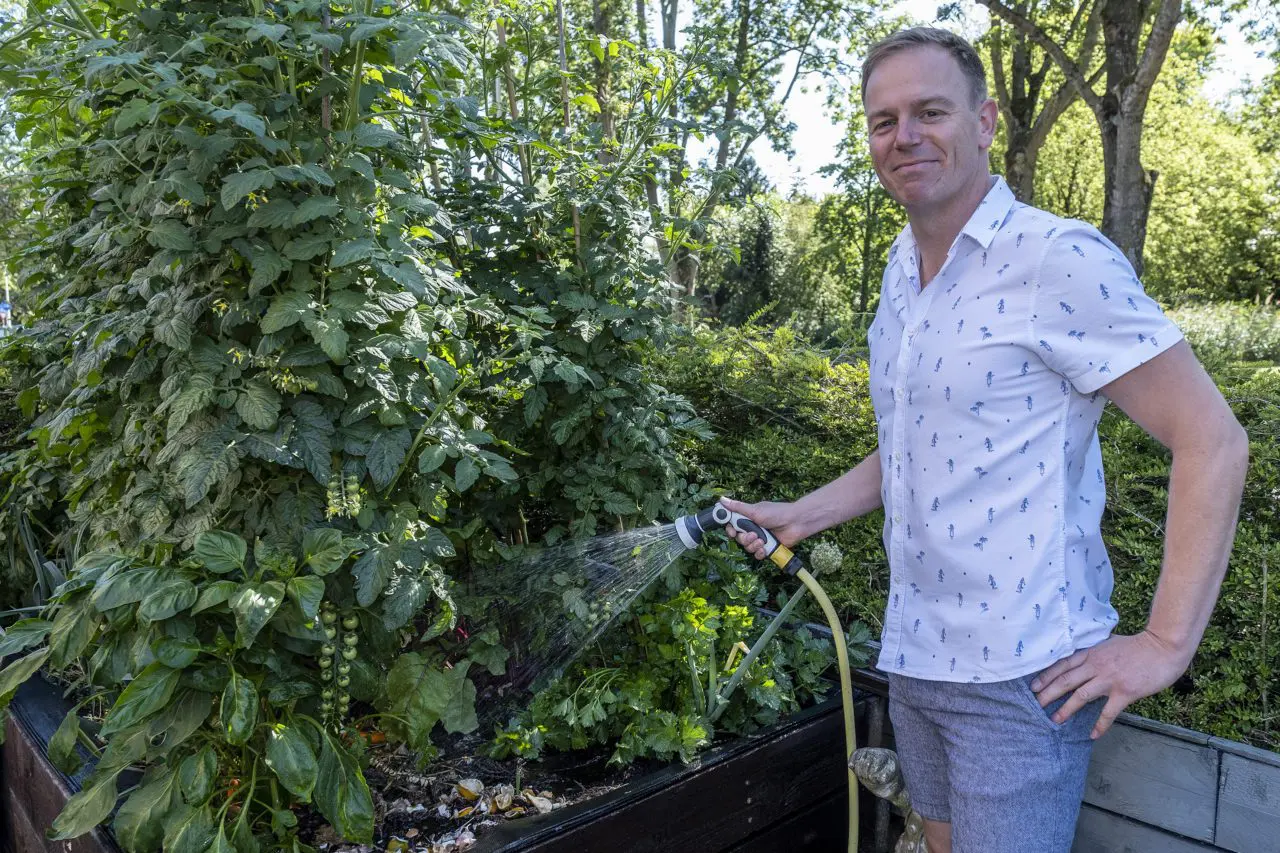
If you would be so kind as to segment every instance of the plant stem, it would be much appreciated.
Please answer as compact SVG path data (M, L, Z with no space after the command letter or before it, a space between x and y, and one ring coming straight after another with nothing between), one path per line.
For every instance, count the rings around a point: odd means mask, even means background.
M460 379L448 397L439 403L417 433L404 461L384 491L383 499L388 499L398 481L413 462L417 451L428 430L436 421L444 411L450 407L464 389L481 375L481 371L478 370L464 379ZM503 362L520 348L517 344L500 355L492 362Z
M354 129L359 109L359 98L362 86L363 68L365 53L366 41L362 40L357 44L353 63L352 78L349 93L348 109L343 121L343 128L348 131ZM372 14L372 0L364 0L361 13L365 18Z
M724 688L714 700L714 704L707 713L707 721L714 724L727 708L731 697L752 664L807 593L807 589L802 586L793 595L782 609L773 619L738 666Z

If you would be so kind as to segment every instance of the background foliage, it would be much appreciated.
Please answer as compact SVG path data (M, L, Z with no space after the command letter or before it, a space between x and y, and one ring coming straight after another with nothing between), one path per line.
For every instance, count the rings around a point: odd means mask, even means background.
M703 505L721 490L744 499L793 499L841 474L875 446L863 339L888 249L905 216L879 186L867 155L854 66L867 43L899 25L878 3L667 2L458 0L449 4L79 0L34 0L22 18L3 8L0 210L10 223L0 239L29 329L0 350L0 493L5 544L0 579L7 602L52 599L1 637L0 701L42 665L68 679L102 737L68 716L50 752L69 763L77 740L101 752L95 773L55 829L70 838L110 815L122 768L143 761L148 773L114 818L128 849L287 849L300 805L310 801L348 838L370 838L373 806L362 775L363 732L376 725L430 759L441 735L475 728L478 689L504 675L508 651L483 625L486 582L537 544L645 525ZM1274 747L1275 595L1279 322L1271 307L1280 286L1276 72L1226 109L1199 94L1216 52L1212 27L1197 5L1176 36L1148 108L1142 162L1159 171L1147 238L1146 284L1183 327L1251 433L1254 451L1233 564L1204 646L1186 680L1135 710L1207 731ZM726 547L676 564L604 641L496 736L497 752L532 757L554 749L607 748L617 763L647 756L687 759L723 733L754 731L821 694L828 647L788 633L759 659L723 717L711 723L701 685L763 626L755 607L779 607L791 591L781 577L761 574ZM1113 412L1102 423L1111 503L1105 522L1125 631L1144 619L1158 568L1167 459L1141 431ZM820 199L775 191L750 158L759 140L789 151L788 99L809 74L825 74L831 109L848 131L828 167L838 190ZM1103 175L1096 121L1078 102L1059 118L1038 157L1036 202L1062 215L1101 219ZM845 561L823 581L844 614L878 631L887 587L877 515L829 532Z

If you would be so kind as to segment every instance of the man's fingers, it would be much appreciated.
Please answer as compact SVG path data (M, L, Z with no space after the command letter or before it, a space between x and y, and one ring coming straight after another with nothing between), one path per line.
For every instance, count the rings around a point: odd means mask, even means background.
M1087 650L1082 650L1056 662L1040 674L1031 684L1032 690L1038 692L1045 686L1064 673L1081 665L1087 658Z
M1042 707L1046 706L1060 697L1079 688L1091 680L1095 675L1094 668L1086 663L1064 672L1051 680L1042 675L1037 681L1041 685L1039 690L1035 691Z
M1129 703L1118 696L1111 696L1105 705L1091 733L1091 738L1095 740L1107 732L1118 716Z
M1062 706L1051 716L1055 723L1062 724L1088 703L1101 696L1106 694L1108 688L1098 679L1091 679L1076 689Z
M738 542L741 547L757 559L760 560L764 559L764 549L762 540L754 533L739 531L730 526L726 526L725 529L727 535Z

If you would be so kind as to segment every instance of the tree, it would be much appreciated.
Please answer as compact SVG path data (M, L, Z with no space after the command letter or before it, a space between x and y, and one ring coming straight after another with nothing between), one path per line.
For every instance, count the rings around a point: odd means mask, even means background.
M995 19L985 39L995 94L1004 122L1004 174L1011 188L1020 200L1029 204L1034 201L1035 172L1038 154L1054 124L1079 95L1074 85L1058 72L1050 56L1036 45L1024 30L1005 26ZM1076 66L1086 70L1093 66L1100 25L1100 3L1090 0L1078 4L1059 0L1020 0L1012 6L1015 11L1036 23L1057 42L1072 49ZM1100 65L1086 79L1090 88L1094 87L1103 70Z
M1247 112L1242 123L1206 101L1201 92L1213 48L1213 33L1204 27L1186 27L1175 36L1164 69L1152 91L1143 146L1145 162L1160 173L1149 216L1144 284L1157 299L1175 303L1193 299L1243 299L1267 301L1280 284L1280 253L1277 246L1278 220L1274 200L1276 170L1262 140L1251 130ZM1044 207L1065 216L1096 221L1102 212L1105 183L1101 150L1096 143L1096 124L1087 108L1078 102L1062 116L1043 148L1037 179L1037 196Z
M1103 0L1100 10L1104 49L1105 91L1099 96L1090 85L1088 68L1082 67L1034 21L1001 0L977 0L994 14L1023 33L1049 55L1093 113L1101 134L1104 162L1105 198L1101 230L1119 247L1141 275L1148 218L1158 172L1143 168L1141 157L1144 118L1150 93L1163 65L1176 27L1183 16L1183 0Z
M785 106L803 77L839 68L846 43L871 27L881 0L856 5L830 0L787 0L770 4L755 0L695 0L690 6L693 22L682 29L691 48L702 53L696 83L671 104L667 118L670 134L663 191L673 229L667 258L677 290L689 300L697 293L699 263L708 235L708 226L733 186L755 142L763 136L779 149L787 152L792 125L785 120ZM660 0L664 49L675 53L680 26L680 0ZM690 141L704 133L715 136L714 150L701 170L691 166Z

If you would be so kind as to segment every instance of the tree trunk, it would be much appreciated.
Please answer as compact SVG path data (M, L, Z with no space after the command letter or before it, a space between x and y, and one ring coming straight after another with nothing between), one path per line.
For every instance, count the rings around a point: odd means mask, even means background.
M1183 15L1183 0L1100 0L1099 14L1103 36L1106 89L1102 97L1093 91L1087 68L1074 61L1035 24L1022 13L997 0L977 0L1036 42L1059 66L1070 83L1090 107L1099 126L1104 150L1105 190L1102 232L1121 249L1141 277L1147 221L1157 174L1142 167L1140 158L1143 120L1150 93L1165 60L1176 27ZM1155 13L1149 28L1145 26L1153 6ZM1138 49L1145 30L1146 45Z
M594 60L596 80L596 97L600 110L602 142L598 157L600 163L607 164L613 161L612 147L615 135L614 121L611 92L611 61L607 47L602 58ZM610 0L593 0L593 33L607 44L611 37L611 17Z
M725 130L721 137L715 162L717 170L724 169L727 163L733 135L728 126L736 119L738 104L742 82L746 75L746 66L749 55L749 33L751 14L750 0L740 0L737 40L734 68L736 72L729 80L724 117Z
M651 218L652 225L656 228L660 225L662 218L656 176L657 164L651 161L645 172L644 183L646 198ZM637 42L646 54L650 46L649 44L646 0L636 0L637 36ZM661 245L664 262L666 259L666 246ZM646 115L650 108L646 104Z
M991 29L990 56L996 94L1006 126L1005 177L1016 197L1027 205L1034 203L1036 166L1039 152L1054 124L1079 95L1070 82L1065 82L1047 98L1042 98L1044 83L1053 60L1048 55L1042 56L1039 68L1034 68L1032 49L1035 40L1020 28L1012 27L1009 34L1012 47L1011 73L1006 75L1003 52L1006 41L1005 28L996 23ZM1081 0L1063 39L1064 43L1071 43L1079 32L1081 37L1074 64L1086 74L1093 63L1099 27L1098 3L1093 0ZM1013 12L1025 17L1032 11L1031 3L1021 2L1014 6ZM1090 87L1099 79L1096 74L1089 82Z
M684 183L685 152L677 124L679 117L679 100L672 97L669 109L669 116L672 121L669 140L674 146L668 160L668 195L669 213L673 218L676 214L677 191ZM676 39L678 19L678 0L661 0L661 12L663 31L663 45L665 50L674 53L676 49Z
M1035 169L1038 150L1031 149L1030 140L1031 134L1024 128L1007 127L1008 144L1004 156L1006 180L1017 199L1031 205L1034 201L1034 191Z
M859 305L859 313L865 314L869 301L870 273L870 262L874 232L877 224L878 208L872 179L869 178L864 195L866 202L864 215L861 266L861 275Z
M1143 257L1148 219L1158 172L1144 169L1139 158L1142 132L1141 120L1135 121L1133 116L1115 116L1103 131L1104 175L1104 209L1101 229L1124 253L1140 278L1143 273Z

